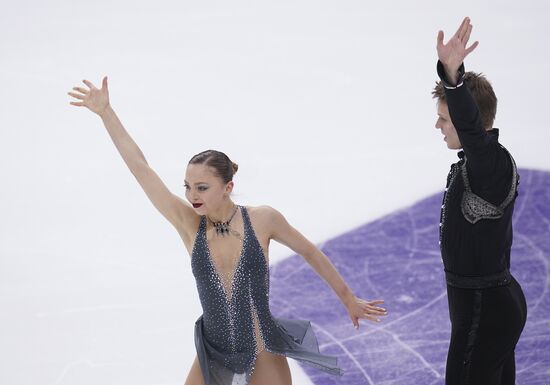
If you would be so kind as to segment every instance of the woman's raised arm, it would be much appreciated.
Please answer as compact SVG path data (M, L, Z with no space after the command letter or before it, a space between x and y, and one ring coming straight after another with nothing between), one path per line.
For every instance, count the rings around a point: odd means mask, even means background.
M169 190L159 177L148 164L142 152L123 126L110 104L107 77L103 77L101 88L97 88L89 80L82 80L86 87L75 87L68 94L79 101L71 101L70 104L79 107L85 107L99 116L102 120L113 142L124 161L141 186L152 203L165 218L185 237L184 241L189 241L196 228L198 221L198 216L190 206L180 198L173 194Z

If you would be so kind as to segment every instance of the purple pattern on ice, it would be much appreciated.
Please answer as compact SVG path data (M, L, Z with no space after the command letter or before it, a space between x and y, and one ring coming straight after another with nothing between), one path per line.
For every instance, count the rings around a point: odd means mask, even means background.
M385 299L390 313L379 325L363 322L359 330L355 331L344 309L335 296L299 256L293 256L272 267L271 305L274 315L279 317L308 319L313 322L323 354L339 356L339 363L346 372L342 378L331 376L308 366L303 367L316 385L345 384L349 385L370 384L398 385L444 384L444 370L450 332L446 294L438 243L438 224L442 194L437 194L404 209L330 240L320 246L360 297ZM527 170L520 170L521 177L520 194L516 203L514 222L515 235L512 253L512 272L523 288L528 302L528 321L516 351L517 385L548 384L548 369L550 365L550 237L550 172Z

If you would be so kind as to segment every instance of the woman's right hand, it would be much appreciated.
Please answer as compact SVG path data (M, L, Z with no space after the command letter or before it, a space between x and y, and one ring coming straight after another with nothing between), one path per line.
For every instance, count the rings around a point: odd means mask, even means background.
M69 104L80 107L86 107L93 112L101 116L102 113L110 106L108 88L107 77L105 76L102 81L102 87L99 89L94 86L94 84L87 80L83 80L83 82L88 88L78 87L73 87L74 92L68 92L68 94L79 101L71 101Z

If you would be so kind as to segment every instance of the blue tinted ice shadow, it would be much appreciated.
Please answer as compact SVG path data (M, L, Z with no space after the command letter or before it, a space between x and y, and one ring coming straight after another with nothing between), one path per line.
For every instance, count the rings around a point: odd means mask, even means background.
M306 366L303 367L316 385L343 384L351 385L376 384L416 385L421 384L444 384L444 371L450 331L446 293L438 244L438 226L442 194L435 194L413 205L326 242L321 247L359 296L369 299L384 298L390 313L380 325L363 322L358 332L353 328L345 310L331 291L306 264L301 257L293 256L272 267L271 308L276 317L310 319L314 325L322 353L338 356L340 365L345 371L344 377L338 378ZM523 385L547 383L550 359L550 172L525 170L520 170L521 180L514 221L515 231L512 255L512 272L523 288L528 302L528 321L516 351L517 383Z

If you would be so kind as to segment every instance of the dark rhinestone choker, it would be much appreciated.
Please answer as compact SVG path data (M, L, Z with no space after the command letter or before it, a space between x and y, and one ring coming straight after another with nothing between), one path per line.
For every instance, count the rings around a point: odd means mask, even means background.
M208 217L209 220L212 224L214 228L216 236L217 235L219 235L224 236L230 233L230 223L237 211L237 206L236 204L233 212L231 216L227 221L223 222L219 221L217 222Z

